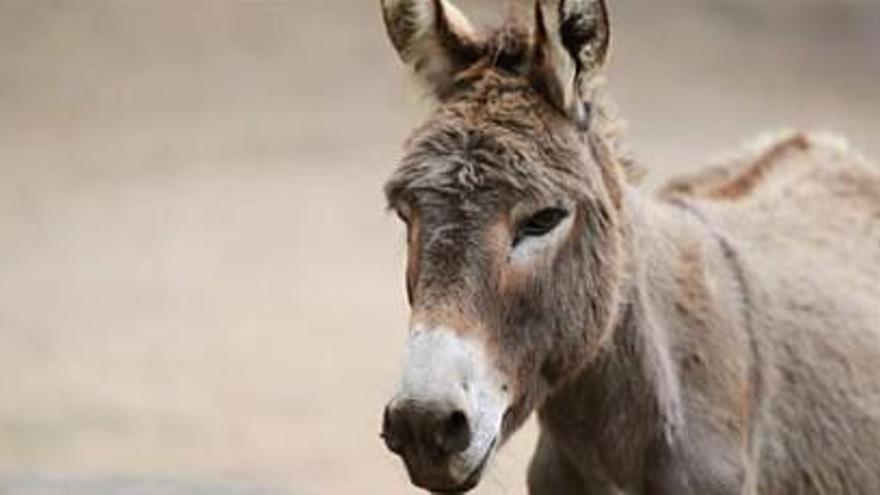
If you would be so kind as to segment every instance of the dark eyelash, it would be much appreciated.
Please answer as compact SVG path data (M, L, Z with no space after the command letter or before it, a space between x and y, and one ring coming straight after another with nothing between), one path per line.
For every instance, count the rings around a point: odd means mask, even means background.
M541 210L527 218L517 226L513 242L514 247L527 237L540 237L546 235L556 228L562 220L568 217L569 211L562 208L547 208Z

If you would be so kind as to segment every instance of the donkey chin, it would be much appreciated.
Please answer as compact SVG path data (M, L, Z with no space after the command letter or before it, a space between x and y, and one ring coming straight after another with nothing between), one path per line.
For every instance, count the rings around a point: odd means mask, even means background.
M463 493L472 489L479 483L485 467L501 441L502 420L509 406L508 389L501 374L495 370L480 344L461 335L452 329L416 327L410 336L405 355L403 376L397 393L385 410L382 435L389 449L402 457L413 484L434 493Z

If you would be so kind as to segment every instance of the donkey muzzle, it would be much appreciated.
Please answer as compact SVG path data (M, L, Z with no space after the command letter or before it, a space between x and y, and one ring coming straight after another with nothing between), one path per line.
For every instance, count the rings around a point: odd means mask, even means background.
M450 330L442 329L416 329L412 333L407 346L404 369L399 392L386 408L383 417L382 435L388 448L402 457L414 485L438 493L462 493L476 486L484 468L496 445L503 414L507 407L507 394L504 382L488 361L480 345Z
M409 401L386 408L383 421L383 436L388 448L403 458L412 482L417 486L436 492L446 492L457 493L473 487L464 486L468 480L459 479L452 467L453 457L463 452L471 445L472 433L467 413L450 404L422 404Z

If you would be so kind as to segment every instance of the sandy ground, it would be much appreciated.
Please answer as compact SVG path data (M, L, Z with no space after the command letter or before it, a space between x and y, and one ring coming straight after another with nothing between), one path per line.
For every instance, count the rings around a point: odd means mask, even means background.
M106 0L49 2L3 0L0 9L0 472L19 480L31 473L225 480L290 487L295 494L412 493L400 463L385 451L378 437L380 411L392 390L405 331L402 231L384 210L380 186L395 162L403 137L425 112L386 41L375 2L359 0L239 1ZM880 156L880 5L874 0L675 0L625 0L614 6L615 44L609 79L631 128L631 143L657 179L691 167L763 130L784 126L837 129L870 155ZM478 494L521 494L534 428L530 427L500 455ZM463 5L498 13L498 3L472 0Z
M27 473L29 474L8 475L0 479L0 493L7 495L290 495L282 488L239 483L208 483L156 478L145 480L112 475L103 477L85 476L80 477Z

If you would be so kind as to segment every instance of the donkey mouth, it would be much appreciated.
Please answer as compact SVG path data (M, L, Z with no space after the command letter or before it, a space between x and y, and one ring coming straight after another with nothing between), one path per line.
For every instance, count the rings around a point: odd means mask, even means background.
M497 437L492 441L481 460L474 468L462 484L456 487L437 490L428 488L433 494L442 495L460 495L468 492L477 487L488 464L488 462L494 452L497 442Z

